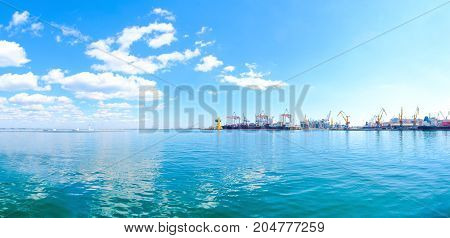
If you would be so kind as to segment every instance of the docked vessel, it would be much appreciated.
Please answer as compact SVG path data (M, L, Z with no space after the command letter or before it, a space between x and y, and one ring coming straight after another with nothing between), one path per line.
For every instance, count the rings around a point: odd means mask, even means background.
M437 118L433 118L426 116L428 117L425 117L423 125L418 127L419 130L429 131L442 130L450 130L450 120L446 118L442 120L438 120Z

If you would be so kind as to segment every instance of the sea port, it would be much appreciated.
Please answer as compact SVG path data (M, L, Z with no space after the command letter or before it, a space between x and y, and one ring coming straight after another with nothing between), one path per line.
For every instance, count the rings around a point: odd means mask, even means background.
M408 119L402 107L399 113L390 119L386 121L387 111L383 108L362 126L351 126L350 116L341 110L336 116L341 120L335 123L332 117L331 110L324 119L310 119L303 115L303 120L295 122L295 115L290 113L286 110L283 114L279 115L279 120L275 120L275 117L263 112L256 114L254 122L251 122L245 115L239 116L235 113L226 117L226 121L224 125L220 117L215 119L215 124L206 130L335 130L358 131L379 131L388 130L392 131L401 130L418 130L425 131L450 130L450 118L449 120L450 111L445 115L441 111L433 115L429 114L423 117L423 119L420 118L420 110L418 106L411 118Z

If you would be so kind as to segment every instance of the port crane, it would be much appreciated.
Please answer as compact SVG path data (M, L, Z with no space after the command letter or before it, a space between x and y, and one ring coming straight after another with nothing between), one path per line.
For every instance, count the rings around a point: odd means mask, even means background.
M383 115L387 116L387 114L384 108L381 108L381 111L379 113L376 117L376 125L377 127L381 127L382 125L382 119Z
M309 122L307 118L307 116L305 113L304 118L304 128L309 128Z
M331 113L333 111L329 111L329 113L328 113L326 121L330 121Z
M404 117L403 107L401 107L401 111L399 115L399 124L401 128L403 125L403 115Z
M419 107L417 107L415 112L413 116L413 126L417 126L417 121L419 114Z
M242 119L242 124L248 126L248 124L251 122L246 118L245 114L242 115L243 121Z
M327 115L326 119L324 119L321 121L322 125L321 124L322 128L328 128L330 127L330 123L331 113L333 111L329 111L329 113Z
M240 117L235 114L237 113L233 113L233 115L231 116L227 116L228 121L232 123L229 124L233 124L231 125L236 126L240 124L240 119L241 119Z
M346 112L340 111L337 116L340 117L338 116L342 116L343 120L344 119L346 127L344 128L348 129L349 127L350 122L349 120L349 116L344 113Z
M448 117L446 115L445 117L442 111L439 111L439 113L445 121L446 120L447 120Z
M286 108L285 113L281 114L281 119L282 125L291 124L293 123L293 119L292 114L291 115L287 109Z

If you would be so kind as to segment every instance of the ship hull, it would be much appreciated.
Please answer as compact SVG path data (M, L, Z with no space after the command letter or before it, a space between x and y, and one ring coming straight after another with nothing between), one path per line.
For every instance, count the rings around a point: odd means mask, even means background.
M419 125L418 130L428 131L432 131L445 130L445 131L450 130L450 127L444 126L420 126Z

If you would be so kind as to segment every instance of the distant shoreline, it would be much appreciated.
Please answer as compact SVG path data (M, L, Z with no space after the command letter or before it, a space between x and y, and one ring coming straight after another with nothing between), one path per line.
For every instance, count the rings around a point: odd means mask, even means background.
M59 129L37 128L0 128L0 132L31 132L54 133L89 133L112 132L141 131L141 132L160 131L196 131L213 132L218 130L213 129L191 128L181 128L177 129L173 128L169 129L142 129L144 130L136 129L98 129L94 130L80 129ZM445 131L450 131L450 128L439 128L431 130L415 129L382 129L384 130L376 129L357 128L347 129L323 129L311 128L309 129L293 130L271 129L225 129L220 131L224 132L235 131L298 131L341 131L350 132L373 131L377 132L388 131Z

